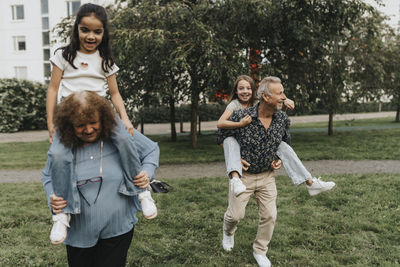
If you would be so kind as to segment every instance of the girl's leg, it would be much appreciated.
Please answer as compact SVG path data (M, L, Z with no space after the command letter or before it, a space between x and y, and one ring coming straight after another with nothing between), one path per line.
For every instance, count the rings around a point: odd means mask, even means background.
M119 118L116 126L115 126L111 136L112 143L117 147L121 160L121 164L123 172L124 180L120 186L119 192L123 194L131 196L136 195L146 190L134 185L133 183L133 179L140 171L141 166L141 162L135 144L134 137L129 134L124 125Z
M281 159L286 172L296 186L308 180L313 178L311 175L302 163L295 152L287 143L282 141L278 147L277 156Z
M134 185L133 178L140 172L142 165L139 155L136 148L141 145L147 145L142 142L140 144L135 142L135 136L131 136L120 119L119 119L118 123L114 129L111 137L113 144L117 147L120 156L124 179L120 186L119 192L126 195L138 195L141 205L143 214L146 219L154 219L157 215L157 208L149 190L145 188L141 188Z
M56 196L61 197L67 202L67 206L63 209L63 213L70 213L75 214L80 213L80 199L79 195L73 175L73 160L72 149L63 145L60 141L59 137L55 132L53 136L53 141L51 145L48 154L49 159L50 157L51 166L49 166L50 174L52 182L53 189Z
M240 146L235 138L232 137L228 137L224 140L223 144L225 159L227 171L227 174L230 179L230 186L231 190L236 197L246 190L246 186L242 182L240 178L242 175L242 168L240 150ZM233 173L236 172L236 174Z
M242 168L240 150L240 146L237 141L234 137L228 137L224 139L223 146L224 152L226 167L227 174L231 179L232 177L232 172L234 171L238 173L240 178L242 175Z

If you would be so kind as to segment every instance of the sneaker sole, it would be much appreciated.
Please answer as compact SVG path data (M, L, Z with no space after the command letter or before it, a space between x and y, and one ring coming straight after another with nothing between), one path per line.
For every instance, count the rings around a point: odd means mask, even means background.
M67 236L66 237L59 241L51 241L50 239L51 244L56 245L62 244L65 240Z
M142 215L147 219L150 220L156 218L158 214L156 211L155 213L149 216Z
M313 192L315 191L308 191L310 196L314 196L324 192L329 191L335 187L337 185L333 185L333 186L324 190L320 190Z

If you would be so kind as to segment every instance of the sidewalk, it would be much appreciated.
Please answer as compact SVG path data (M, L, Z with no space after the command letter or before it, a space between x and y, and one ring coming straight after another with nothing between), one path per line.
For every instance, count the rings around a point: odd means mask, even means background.
M24 132L8 133L0 133L0 143L17 142L21 142L44 141L48 139L48 131L25 131ZM339 114L334 116L334 121L348 120L357 119L362 119L377 118L390 117L395 118L396 112L377 112L375 113L365 113L343 114ZM164 123L160 124L144 124L144 134L149 135L170 134L170 123ZM292 116L290 117L292 125L300 123L315 122L321 122L328 121L328 115L310 115L308 116ZM217 121L210 121L206 122L201 122L201 131L213 131L217 129L216 127ZM190 123L186 121L183 125L183 129L186 133L190 131ZM177 131L178 133L180 129L180 123L175 123Z

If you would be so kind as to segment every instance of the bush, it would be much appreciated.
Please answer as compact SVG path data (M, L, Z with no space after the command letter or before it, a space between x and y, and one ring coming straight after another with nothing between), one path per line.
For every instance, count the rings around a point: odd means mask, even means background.
M14 132L23 130L46 129L46 86L40 83L14 79L0 79L0 132Z

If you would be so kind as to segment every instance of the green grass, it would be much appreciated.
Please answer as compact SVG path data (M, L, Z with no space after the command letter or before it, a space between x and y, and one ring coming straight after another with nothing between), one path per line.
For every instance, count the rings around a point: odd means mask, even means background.
M299 128L293 127L292 140L292 146L302 160L320 160L327 159L338 160L389 159L396 160L400 158L400 128L373 130L336 131L333 136L328 136L326 132L311 132L314 128L326 127L319 123L306 124L310 132L296 132L295 129L304 129L304 125ZM200 135L198 139L198 149L192 149L190 145L190 140L188 135L179 136L177 142L171 142L169 136L150 136L151 139L158 142L161 150L160 160L160 164L201 163L220 161L224 160L223 152L221 148L215 144L215 136L211 134ZM44 167L47 155L46 153L50 144L46 142L33 142L29 143L6 143L0 144L0 169L40 169ZM387 126L400 125L393 123L391 118L386 118L382 119L378 119L337 122L337 127L348 126L348 127L371 126L383 127Z
M278 197L278 218L268 255L274 266L394 266L400 264L400 211L398 195L400 188L400 175L388 174L374 175L333 175L324 177L336 181L337 187L333 191L313 197L308 196L305 187L294 187L287 177L277 177ZM190 179L166 180L175 190L167 194L153 194L159 210L158 218L149 222L138 213L139 220L128 255L128 266L256 266L252 254L252 243L256 234L258 221L257 208L253 198L247 206L246 216L239 224L235 239L235 247L230 253L223 251L221 244L223 214L227 206L227 178L213 178L211 179ZM66 266L66 254L64 246L51 246L48 239L50 227L50 216L42 187L40 183L2 184L0 188L0 266Z
M335 121L333 122L334 128L337 127L343 127L364 126L371 126L375 125L386 126L390 125L397 124L392 117L387 117L383 118L363 119L356 119L340 121ZM327 128L328 126L328 122L315 122L313 123L298 123L291 125L291 128Z

